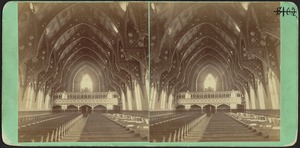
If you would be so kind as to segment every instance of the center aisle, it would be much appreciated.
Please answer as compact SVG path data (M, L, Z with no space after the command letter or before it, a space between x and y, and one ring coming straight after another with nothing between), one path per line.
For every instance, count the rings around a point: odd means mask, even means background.
M202 138L200 141L266 141L267 139L259 133L252 129L240 123L228 116L224 113L214 113L211 118L206 129Z
M123 127L122 127L109 119L103 116L102 114L98 113L93 113L91 114L90 114L88 119L82 132L80 137L79 142L122 142L143 141L147 141L147 139L143 139L143 138L130 131Z
M202 137L209 122L211 117L206 116L196 124L195 127L193 127L186 137L186 138L183 139L183 142L198 142Z
M80 118L75 124L66 134L60 141L61 142L77 142L79 139L83 129L87 121L88 117L84 116Z

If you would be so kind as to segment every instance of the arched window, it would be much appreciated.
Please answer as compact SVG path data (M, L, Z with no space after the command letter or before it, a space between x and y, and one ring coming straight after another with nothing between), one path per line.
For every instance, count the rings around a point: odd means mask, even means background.
M205 78L204 83L204 91L216 91L216 80L215 76L214 78L212 74L208 74Z
M94 91L93 90L93 83L91 78L88 74L84 74L81 79L80 86L80 90L86 92Z

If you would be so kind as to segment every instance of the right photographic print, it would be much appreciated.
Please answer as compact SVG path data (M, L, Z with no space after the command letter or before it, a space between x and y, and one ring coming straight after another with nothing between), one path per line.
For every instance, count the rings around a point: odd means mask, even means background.
M279 2L257 3L244 2L240 3L196 3L154 2L149 4L150 30L149 34L150 58L150 90L149 107L150 115L149 132L150 142L193 142L262 141L280 141L280 17L274 11L281 6Z

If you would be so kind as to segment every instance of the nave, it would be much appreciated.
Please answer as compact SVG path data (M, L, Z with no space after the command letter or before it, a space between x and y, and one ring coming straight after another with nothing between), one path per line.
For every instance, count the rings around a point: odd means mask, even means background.
M114 122L110 119L101 114L94 113L90 114L89 114L87 118L88 118L83 130L81 134L79 142L87 142L100 141L104 142L111 141L111 142L116 141L128 141L126 142L135 141L146 141L147 139L148 138L144 139L137 134L132 131L129 130Z
M279 113L280 107L280 20L278 16L270 15L272 11L279 7L279 3L262 4L258 3L143 3L120 2L116 3L52 3L23 3L19 5L19 97L18 102L19 120L19 141L54 141L147 141L148 137L151 142L202 141L266 141L279 140L280 126L280 118ZM234 133L233 125L241 129L242 133ZM236 138L235 134L242 135L249 138ZM49 111L49 115L38 112ZM275 112L275 117L267 111ZM28 112L28 116L23 116L23 112ZM224 133L233 137L228 136L224 139ZM28 28L35 28L31 32Z
M29 117L24 117L19 123L19 141L22 142L98 142L129 141L147 141L148 134L148 125L142 120L137 121L133 118L143 119L145 118L130 115L118 114L119 115L124 115L123 118L119 117L113 118L109 117L114 115L112 113L108 113L94 112L90 114L79 114L75 112L67 113L57 113L40 116L35 116L35 118ZM138 127L135 125L141 125Z
M270 13L280 7L280 3L254 3L250 2L230 3L163 3L155 2L151 4L150 14L151 27L150 66L150 98L149 102L150 118L150 142L185 142L256 141L280 141L280 105L282 100L287 98L280 98L280 58L280 18ZM200 111L195 114L195 110Z
M18 73L19 81L18 86L19 142L58 142L77 141L82 142L119 141L123 142L132 141L147 141L148 135L148 89L149 69L147 64L148 44L148 6L146 2L112 2L98 3L84 2L80 3L74 2L45 3L35 2L18 3Z
M194 112L190 111L191 112L174 112L170 113L165 112L162 116L153 115L150 120L150 142L192 142L235 141L279 141L280 135L280 119L273 115L279 115L278 112L271 115L266 111L251 111L253 113L229 112L217 112L213 113L207 112L207 113L199 111ZM253 112L257 112L254 115Z

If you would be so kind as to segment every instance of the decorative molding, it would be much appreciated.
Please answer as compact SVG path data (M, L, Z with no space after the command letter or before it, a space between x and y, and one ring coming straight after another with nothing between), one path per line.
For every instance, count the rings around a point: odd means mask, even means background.
M104 106L111 105L118 105L118 99L116 98L108 98L104 99L56 99L52 101L53 105L71 105L80 106L87 105L91 106L104 105Z

